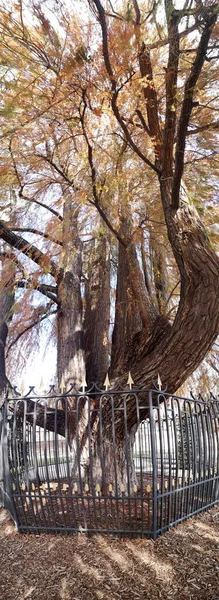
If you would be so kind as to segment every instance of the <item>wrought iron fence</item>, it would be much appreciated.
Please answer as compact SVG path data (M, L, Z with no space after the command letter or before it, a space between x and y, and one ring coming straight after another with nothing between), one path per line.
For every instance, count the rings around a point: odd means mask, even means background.
M105 533L120 535L156 537L170 527L215 504L219 499L219 401L213 397L209 400L177 397L157 390L115 390L99 391L95 386L90 392L76 393L73 388L67 394L57 394L52 387L49 394L38 396L32 387L27 396L21 397L15 391L15 397L6 397L0 412L0 500L12 516L20 532Z

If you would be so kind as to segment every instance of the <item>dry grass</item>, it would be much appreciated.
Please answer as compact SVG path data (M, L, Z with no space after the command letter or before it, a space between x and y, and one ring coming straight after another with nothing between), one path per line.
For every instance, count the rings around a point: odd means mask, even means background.
M6 512L0 508L0 600L152 600L167 599L186 600L219 600L219 511L218 506L188 521L171 530L154 542L150 540L118 540L104 536L95 536L87 539L84 535L67 537L43 534L39 536L27 535L19 535Z

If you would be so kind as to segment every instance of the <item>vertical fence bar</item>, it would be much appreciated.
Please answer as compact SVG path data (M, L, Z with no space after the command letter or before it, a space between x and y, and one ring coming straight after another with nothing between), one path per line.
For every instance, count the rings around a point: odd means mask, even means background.
M170 524L171 520L171 504L172 500L171 495L171 480L172 472L171 451L171 445L169 420L167 406L167 398L163 397L165 411L166 425L167 440L168 454L168 495L166 496L167 504L167 519L168 525Z
M100 441L101 439L100 448L100 462L101 466L102 482L103 489L102 491L104 498L104 515L107 531L109 531L109 525L107 507L109 504L107 500L109 486L110 482L106 482L105 471L105 457L104 444L102 443L103 437L103 397L98 398L99 415L99 419ZM108 483L108 490L107 487L107 483Z
M136 397L136 402L137 422L137 431L138 445L139 451L140 471L140 496L141 516L141 535L143 535L143 525L144 521L143 508L143 475L142 460L141 437L141 429L140 412L139 401L139 397ZM148 524L149 522L149 503L148 505ZM148 445L147 442L145 445L147 450Z
M21 507L23 519L26 526L28 525L26 516L25 505L21 492L21 483L20 479L19 474L21 470L21 464L19 458L18 447L18 443L22 444L22 439L18 440L16 424L19 417L17 414L17 410L19 406L17 401L14 406L13 423L12 435L13 461L13 471L14 473L12 487L12 493L13 499L15 503L21 501ZM20 512L20 507L17 506L18 515ZM20 436L22 433L23 429L20 428ZM20 524L20 517L19 519L19 526ZM13 489L15 485L15 489Z
M51 495L50 482L49 470L48 465L48 448L49 450L49 460L51 471L51 475L52 473L53 466L51 463L51 457L50 446L51 446L50 442L50 438L49 436L47 440L47 431L46 427L47 421L48 408L48 404L46 403L44 410L44 426L43 431L44 447L43 445L44 453L43 451L44 458L46 477L46 486L44 486L44 490L45 496L46 494L46 488L48 491L48 497L47 495L46 498L46 502L48 502L51 508L51 514L53 521L52 527L54 527L56 532L58 531L56 525L56 520L53 503Z
M158 414L159 446L160 450L159 454L160 462L160 467L159 472L160 480L158 496L159 502L159 509L158 513L159 525L159 529L162 530L164 518L164 483L165 477L164 468L165 470L164 463L164 455L163 432L161 414L162 406L161 403L158 407ZM159 477L158 480L159 482Z
M130 438L127 426L127 396L125 396L124 399L124 422L125 444L125 456L126 462L127 484L128 505L129 521L129 527L131 530L131 517L130 496L130 478L131 468L132 468L130 463L131 455Z
M189 484L193 483L194 484L195 483L196 467L196 442L193 418L194 409L190 402L189 407L190 429L191 442L192 472L192 477L189 478ZM193 513L194 511L194 499L195 489L194 485L193 485L190 492L191 504L189 511Z
M177 493L178 481L178 449L177 436L176 415L175 402L177 406L178 409L178 406L177 401L175 397L172 397L171 401L172 411L173 426L174 436L174 449L175 469L175 479L174 477L175 484L175 488L174 495L175 493L174 504L174 521L178 520L177 519L177 511L178 497Z
M153 493L153 518L152 520L153 524L152 535L153 539L156 539L158 526L157 521L157 461L156 450L155 427L154 413L153 404L153 400L152 391L149 391L149 414L150 424L151 446L152 459L153 471L152 475Z
M8 450L8 401L6 397L0 412L1 413L0 418L1 423L0 430L0 446L1 444L0 460L2 461L1 465L0 472L2 476L2 493L3 505L9 512L19 531L19 519L14 500L13 496L9 463Z
M214 473L214 499L216 502L219 497L219 402L212 401L212 409L214 417L214 426L215 434L214 438L215 442L215 452Z
M84 404L86 401L86 396L85 398L80 394L77 398L76 424L76 444L77 462L78 476L79 484L80 496L82 511L84 522L84 527L83 529L80 524L78 530L84 529L84 531L87 531L87 516L85 502L84 503L83 484L81 470L81 452L83 449L81 448L80 431L80 421ZM92 495L94 494L94 490L92 488Z
M211 451L211 473L210 500L211 504L213 501L213 497L214 481L214 477L215 457L215 449L213 423L213 413L211 403L209 403L209 411L210 427L210 431Z

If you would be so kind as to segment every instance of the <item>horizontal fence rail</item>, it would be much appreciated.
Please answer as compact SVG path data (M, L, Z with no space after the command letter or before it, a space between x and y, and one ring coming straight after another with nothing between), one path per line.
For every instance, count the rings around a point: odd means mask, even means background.
M101 533L120 535L156 537L172 526L218 502L219 498L219 401L213 397L206 402L201 399L177 397L157 390L110 390L103 392L94 387L90 392L76 393L73 389L67 394L56 394L54 390L43 396L35 395L33 387L28 396L6 397L0 411L0 501L10 513L20 532Z

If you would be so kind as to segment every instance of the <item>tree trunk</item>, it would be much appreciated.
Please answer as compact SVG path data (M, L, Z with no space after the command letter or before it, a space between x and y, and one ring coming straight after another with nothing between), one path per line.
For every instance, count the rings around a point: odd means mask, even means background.
M135 355L135 349L139 336L144 336L144 339L150 339L158 314L153 304L152 299L145 281L145 275L140 266L137 255L136 245L132 238L133 234L131 227L131 220L123 217L121 224L120 233L124 240L124 246L119 242L118 255L117 284L116 293L115 320L112 338L111 364L110 371L111 377L117 377L122 375L124 371L129 370Z
M160 245L159 241L154 233L150 232L150 241L151 261L153 272L154 283L155 289L158 308L160 314L165 314L165 311L167 299L167 275L165 267L165 261Z
M15 268L15 264L7 257L2 259L1 289L0 290L0 395L2 395L8 385L10 385L8 380L6 376L5 359L5 349L8 332L8 325L12 318L12 311L14 302Z
M85 287L85 305L84 328L85 355L86 357L86 375L88 387L92 382L102 386L109 367L109 357L110 353L109 340L110 300L110 244L107 235L100 234L96 248L90 250L90 257L88 267L88 275Z
M94 487L98 484L102 492L108 494L111 485L112 491L118 495L130 492L137 483L134 464L133 449L135 440L136 424L129 432L126 428L125 415L125 408L123 403L122 417L118 420L118 413L114 412L117 407L117 400L113 401L109 396L104 399L96 402L96 408L99 408L97 417L92 421L92 416L89 420L89 425L87 431L89 441L79 454L80 468L82 467L85 479L89 486ZM105 409L106 405L110 416L107 420L105 417ZM90 401L87 406L89 413Z
M57 359L58 385L62 382L67 387L73 382L76 387L80 387L85 377L85 365L83 341L82 314L82 305L80 284L81 284L82 259L81 255L82 251L81 244L78 233L77 214L77 208L73 202L69 194L65 200L63 218L63 275L57 286L57 293L59 304L57 323L57 334L58 338L57 347Z

